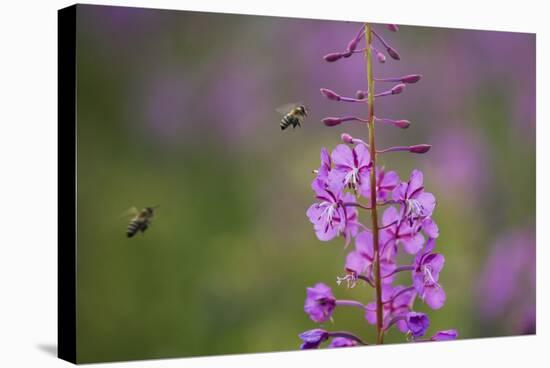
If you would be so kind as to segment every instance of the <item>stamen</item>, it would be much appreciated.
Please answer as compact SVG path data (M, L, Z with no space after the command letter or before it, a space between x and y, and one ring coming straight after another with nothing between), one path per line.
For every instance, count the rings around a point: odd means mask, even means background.
M347 285L347 288L353 288L356 286L357 282L357 278L353 272L352 274L348 274L343 277L337 276L337 280L336 282L339 286L345 281Z

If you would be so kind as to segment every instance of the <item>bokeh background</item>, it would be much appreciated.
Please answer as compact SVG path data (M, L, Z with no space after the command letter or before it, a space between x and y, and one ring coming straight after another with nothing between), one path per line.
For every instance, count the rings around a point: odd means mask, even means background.
M322 61L324 53L343 50L358 28L360 23L80 5L77 14L78 244L77 349L80 362L293 350L299 348L299 332L316 327L303 311L305 288L321 281L332 286L338 298L372 300L370 289L336 287L336 276L341 275L346 254L341 240L319 243L304 212L314 200L310 185L321 147L334 148L343 132L366 137L365 126L323 127L321 118L351 113L365 114L365 107L326 101L318 91L322 86L349 95L366 88L364 60L361 54L333 64ZM381 77L420 73L424 78L401 94L377 101L377 116L411 119L409 130L378 127L378 146L430 143L434 146L427 155L388 154L380 158L405 180L414 167L425 172L426 188L439 198L434 216L442 232L437 244L447 261L440 280L447 292L447 303L441 310L430 312L430 332L457 327L461 339L535 333L535 35L528 34L401 26L399 33L390 33L381 26L377 27L400 53L403 60L375 66L375 74ZM142 237L125 238L128 207L160 206L151 228ZM280 131L276 106L299 101L312 110L302 129ZM334 328L351 330L372 342L374 330L356 309L336 311ZM389 333L386 342L405 342L403 334ZM427 310L418 300L416 309Z

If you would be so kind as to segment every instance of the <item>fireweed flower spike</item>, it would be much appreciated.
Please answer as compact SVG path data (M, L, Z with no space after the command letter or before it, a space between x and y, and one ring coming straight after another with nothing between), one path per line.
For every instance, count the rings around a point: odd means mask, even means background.
M383 153L427 154L431 147L428 143L376 149L375 124L382 128L390 126L405 129L411 125L407 119L396 120L374 115L374 103L377 98L402 94L407 85L412 86L423 78L418 74L410 74L399 77L374 78L373 67L376 58L382 62L386 59L373 44L375 38L392 59L400 60L400 55L368 24L361 27L353 39L345 45L345 51L328 53L323 59L328 62L338 62L361 52L365 55L367 82L353 97L343 96L327 88L320 88L321 95L332 101L361 103L366 105L366 118L353 115L323 118L322 123L328 127L336 127L347 122L368 127L368 138L354 137L347 133L341 133L341 142L331 151L323 148L320 155L321 163L311 184L317 201L307 209L307 215L319 240L326 242L343 235L346 247L354 239L354 248L346 254L344 266L345 275L336 277L338 286L351 288L359 284L374 288L374 300L367 303L357 300L337 299L328 285L320 283L306 289L304 311L314 323L322 324L330 320L336 309L350 307L359 312L358 316L376 328L376 344L382 344L387 331L393 327L404 334L404 340L412 342L454 340L459 334L455 329L437 331L425 339L431 324L427 314L415 311L414 306L417 299L434 309L443 308L446 298L440 279L445 260L443 255L435 251L435 242L439 235L439 230L433 218L436 205L435 195L424 190L424 178L421 170L413 169L407 181L401 181L398 174L378 164L378 159ZM367 345L358 335L344 331L332 332L319 328L300 333L301 349L319 348L325 341L328 348ZM375 83L395 83L391 89L375 92ZM397 273L406 277L401 285L394 285ZM390 24L385 26L392 32L398 31L398 26ZM365 38L365 48L359 48L359 42ZM383 215L378 219L383 206Z

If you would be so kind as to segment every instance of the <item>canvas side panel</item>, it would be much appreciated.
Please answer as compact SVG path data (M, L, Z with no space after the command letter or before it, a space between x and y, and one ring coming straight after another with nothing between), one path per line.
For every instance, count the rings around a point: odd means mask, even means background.
M76 364L76 5L58 10L58 357Z

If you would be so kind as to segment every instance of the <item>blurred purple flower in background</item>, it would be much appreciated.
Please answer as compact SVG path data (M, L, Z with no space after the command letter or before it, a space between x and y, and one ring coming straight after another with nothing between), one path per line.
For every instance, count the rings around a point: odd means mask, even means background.
M487 159L489 155L487 144L480 135L473 132L471 128L465 126L465 122L457 122L449 121L443 129L437 129L431 139L440 143L434 149L434 157L428 164L432 169L437 183L448 191L458 193L453 197L458 197L462 201L472 202L480 198L485 192L488 186L491 168L487 165Z
M144 123L144 129L147 135L151 136L159 140L163 143L174 143L180 140L186 130L188 130L193 127L185 118L189 113L191 103L189 102L193 95L192 85L184 76L183 71L166 68L162 68L162 70L153 75L144 91L146 91L142 105L145 111L143 115Z
M484 321L502 324L503 316L514 317L505 319L509 322L502 327L509 331L525 333L535 333L535 313L536 309L535 298L536 268L534 226L526 226L526 227L510 231L497 238L491 249L490 253L481 273L480 282L476 291L479 310Z

